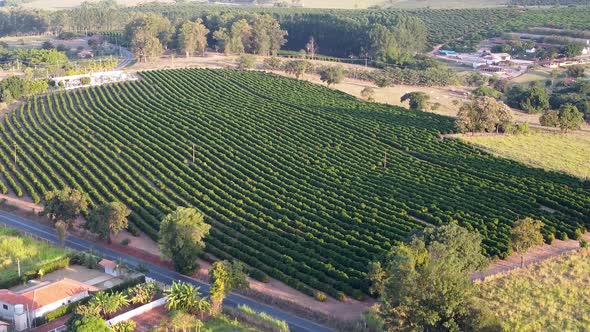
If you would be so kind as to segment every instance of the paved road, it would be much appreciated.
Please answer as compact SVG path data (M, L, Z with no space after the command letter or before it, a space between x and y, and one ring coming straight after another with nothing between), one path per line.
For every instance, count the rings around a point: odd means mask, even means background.
M147 276L164 283L169 284L177 280L193 284L199 287L202 293L208 295L210 286L207 284L185 276L164 268L115 251L96 243L78 238L73 236L68 236L66 240L66 247L79 251L85 251L92 250L105 258L112 260L117 260L121 259L130 266L137 267L141 261L150 271ZM239 304L245 304L258 311L265 312L288 323L292 331L299 332L327 332L332 330L326 327L282 311L239 295L231 294L224 300L224 305L231 306L235 306ZM0 225L4 224L9 227L17 229L54 243L58 243L58 239L54 229L21 217L8 212L0 211Z

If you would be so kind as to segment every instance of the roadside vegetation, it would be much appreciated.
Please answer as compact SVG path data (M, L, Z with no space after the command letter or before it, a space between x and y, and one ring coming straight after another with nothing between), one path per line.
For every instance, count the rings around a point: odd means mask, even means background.
M42 275L60 267L69 265L69 251L24 235L18 231L6 228L0 227L0 289L10 287L16 285L22 280L27 280L38 275ZM19 264L21 274L19 277Z

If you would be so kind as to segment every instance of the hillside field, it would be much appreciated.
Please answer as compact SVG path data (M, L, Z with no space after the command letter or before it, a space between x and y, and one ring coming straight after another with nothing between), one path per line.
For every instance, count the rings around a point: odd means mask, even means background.
M590 170L588 166L590 162L590 135L586 134L571 134L567 135L551 134L535 134L527 136L474 136L464 135L460 138L481 147L501 156L512 159L517 160L529 165L549 170L564 172L578 177L586 179L590 178Z
M523 332L550 331L586 331L590 325L590 251L583 250L577 253L572 253L529 266L500 277L478 284L479 296L500 319L505 330Z
M94 204L109 201L124 201L132 210L130 231L142 231L156 239L160 219L178 206L195 206L205 213L213 227L205 251L220 258L234 257L312 296L314 288L340 298L342 292L359 298L368 289L366 273L369 262L379 258L413 229L455 221L470 229L477 229L485 236L484 247L488 256L500 255L507 250L508 233L513 221L526 215L545 221L545 232L574 234L577 228L590 227L590 187L576 178L535 169L487 154L457 140L440 140L438 134L452 132L452 118L375 103L364 103L346 94L307 82L259 72L201 69L179 69L141 72L141 80L34 97L11 113L6 114L1 127L0 164L3 174L0 190L39 200L46 191L69 186L86 191ZM17 167L12 166L14 142L18 151ZM550 214L543 206L556 210Z

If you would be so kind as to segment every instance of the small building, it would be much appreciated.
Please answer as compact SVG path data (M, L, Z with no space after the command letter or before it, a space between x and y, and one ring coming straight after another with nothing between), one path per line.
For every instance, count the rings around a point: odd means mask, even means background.
M93 58L93 52L90 50L83 50L77 53L77 54L79 58Z
M532 54L536 53L536 49L534 46L533 48L527 49L525 49L525 53L528 54Z
M494 65L498 64L502 62L509 61L511 60L511 55L507 53L494 53L496 54L491 54L484 57L485 60L488 65Z
M115 277L118 277L120 273L119 274L119 269L117 268L117 264L112 261L105 259L103 259L97 264L102 267L105 273Z
M67 278L18 293L5 289L0 290L0 318L14 322L16 331L21 331L28 328L31 321L72 302L76 302L89 296L90 292L98 291L98 288Z
M439 49L438 54L447 56L452 55L456 55L457 53L456 51L448 50L440 50Z

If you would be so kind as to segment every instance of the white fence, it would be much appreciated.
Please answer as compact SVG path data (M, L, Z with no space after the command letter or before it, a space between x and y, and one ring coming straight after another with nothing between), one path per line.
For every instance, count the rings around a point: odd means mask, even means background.
M152 310L159 307L163 306L166 302L166 298L162 298L155 301L151 302L129 311L113 318L107 321L107 325L111 326L111 327L121 322L129 320L135 317Z

